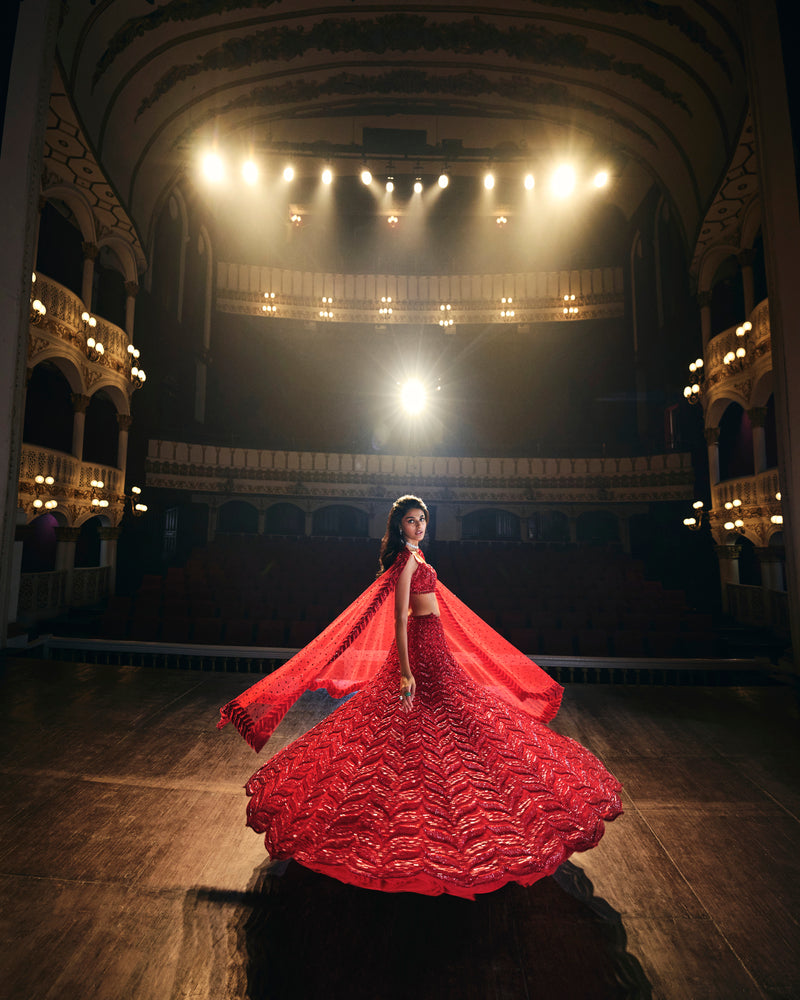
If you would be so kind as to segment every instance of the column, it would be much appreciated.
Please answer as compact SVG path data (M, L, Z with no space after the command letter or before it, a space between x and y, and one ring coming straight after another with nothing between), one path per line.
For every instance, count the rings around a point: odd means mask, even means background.
M124 286L126 294L125 323L125 330L128 336L129 342L133 344L134 330L135 300L140 286L134 282L126 282Z
M311 537L313 533L313 512L308 509L305 513L305 518L304 531L305 537Z
M132 423L132 418L130 414L121 413L117 413L118 433L118 444L117 465L121 473L121 488L124 492L127 463L127 453L129 429Z
M76 393L71 394L74 415L73 418L73 431L72 454L80 461L82 461L86 411L90 401L90 397Z
M121 530L120 526L104 526L99 528L98 534L101 541L100 554L100 566L109 568L109 575L108 596L115 594L117 555L117 543Z
M25 538L29 530L26 512L23 508L18 507L16 511L16 528L11 569L9 612L9 622L16 622L18 614L19 591L21 580L21 570L24 544Z
M749 318L755 306L754 297L753 263L755 259L755 252L751 249L747 249L742 251L737 255L737 259L740 265L742 278L744 305L744 315L743 320Z
M696 297L700 312L701 327L703 351L704 355L708 344L713 335L711 328L711 305L712 293L709 291L703 291L698 293Z
M83 242L82 247L84 253L82 283L82 299L86 310L92 312L92 299L94 279L94 264L99 252L99 248L95 243L89 242Z
M719 456L719 449L718 444L720 433L719 427L705 428L704 434L708 449L709 480L712 487L720 482Z
M264 536L266 523L266 509L263 508L258 509L257 533L260 537Z
M730 613L730 604L728 590L728 585L739 585L739 569L738 558L741 550L739 545L723 544L714 546L719 562L721 586L721 597L722 609L725 614Z
M76 545L80 532L80 528L68 527L56 527L55 532L57 543L56 552L55 571L65 573L64 599L66 608L71 606L73 591L73 574L75 558Z
M766 407L755 407L747 411L753 429L753 446L754 468L755 475L763 472L767 469L766 456L765 427L766 415Z
M754 548L761 568L762 586L763 590L785 591L785 586L782 562L784 553L782 547L772 546Z

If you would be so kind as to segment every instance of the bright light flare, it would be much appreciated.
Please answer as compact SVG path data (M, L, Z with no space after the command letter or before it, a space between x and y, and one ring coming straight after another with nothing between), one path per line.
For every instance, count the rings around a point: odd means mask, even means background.
M567 165L561 165L554 172L551 179L551 189L553 194L559 198L566 198L572 193L575 187L576 177L574 169Z
M526 190L530 191L534 189L535 184L535 180L533 175L529 173L525 176L524 181L524 186Z
M444 172L438 176L438 185L441 189L445 189L449 184L449 176Z
M415 194L422 194L423 186L421 178L417 178L414 183L413 188Z
M489 171L484 177L484 187L488 190L492 190L495 185L495 179L494 175Z
M394 186L394 181L393 177L389 177L386 181L385 188L386 192L391 194L394 190L395 184Z
M325 185L331 185L333 178L332 170L329 168L325 168L322 173L322 183Z
M605 170L600 170L595 175L593 181L595 187L599 189L607 186L609 182L609 173Z
M370 171L366 168L361 170L360 178L362 182L365 186L369 186L372 182L373 177Z
M411 379L404 384L401 389L401 399L402 405L405 411L410 414L419 414L424 409L427 398L427 393L423 384L417 379Z
M213 183L220 182L224 176L224 165L222 160L216 153L209 153L204 157L202 166L203 174L207 180Z
M259 173L257 164L251 160L247 160L242 166L242 175L244 180L247 184L252 186L257 182Z
M283 178L286 182L290 182L294 179L295 173L294 168L288 164L284 169L283 174Z

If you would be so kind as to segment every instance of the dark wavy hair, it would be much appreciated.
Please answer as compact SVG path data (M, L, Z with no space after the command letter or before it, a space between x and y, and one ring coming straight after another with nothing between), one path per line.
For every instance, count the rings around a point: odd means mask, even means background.
M381 541L378 577L387 570L393 563L404 546L404 538L401 528L401 522L403 517L408 510L416 508L423 510L427 521L429 518L429 512L427 506L419 497L408 494L398 498L393 504L389 514L385 533Z

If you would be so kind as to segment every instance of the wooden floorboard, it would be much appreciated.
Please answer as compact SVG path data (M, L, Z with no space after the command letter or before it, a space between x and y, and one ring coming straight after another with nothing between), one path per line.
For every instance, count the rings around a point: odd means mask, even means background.
M797 699L788 685L746 688L572 685L553 728L582 742L603 758L624 784L625 815L610 825L598 849L573 858L553 877L526 889L511 885L474 901L357 890L291 864L269 862L260 838L245 827L243 784L263 759L312 725L335 705L322 692L306 696L292 709L262 755L256 756L233 730L215 730L218 707L254 680L244 675L7 659L0 680L4 717L0 732L0 999L240 1000L448 998L455 1000L543 1000L795 998L800 996L800 771Z

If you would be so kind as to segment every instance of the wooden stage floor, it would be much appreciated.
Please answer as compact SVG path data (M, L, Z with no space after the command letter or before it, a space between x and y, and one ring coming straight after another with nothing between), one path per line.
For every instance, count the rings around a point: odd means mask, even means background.
M796 694L790 686L735 688L572 685L554 726L599 754L624 785L625 814L608 828L600 846L529 889L510 886L475 901L375 893L339 884L293 864L269 864L260 837L245 827L243 783L266 756L320 718L333 704L321 693L307 696L291 711L265 752L257 758L232 729L216 731L217 707L254 681L254 676L8 659L2 670L0 861L0 997L12 1000L145 1000L255 998L519 1000L630 997L679 998L800 998L800 773Z

